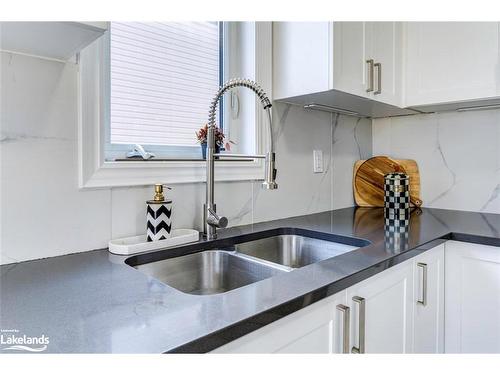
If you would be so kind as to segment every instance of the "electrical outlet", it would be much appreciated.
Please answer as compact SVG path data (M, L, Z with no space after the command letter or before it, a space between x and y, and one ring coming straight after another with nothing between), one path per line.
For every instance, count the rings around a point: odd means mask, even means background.
M313 172L316 173L322 173L324 172L323 159L323 151L321 150L313 150Z

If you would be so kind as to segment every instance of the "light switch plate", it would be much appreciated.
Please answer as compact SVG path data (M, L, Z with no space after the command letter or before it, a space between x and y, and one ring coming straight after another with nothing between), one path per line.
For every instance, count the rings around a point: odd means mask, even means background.
M323 151L321 150L313 150L313 172L316 173L322 173L324 172L323 159Z

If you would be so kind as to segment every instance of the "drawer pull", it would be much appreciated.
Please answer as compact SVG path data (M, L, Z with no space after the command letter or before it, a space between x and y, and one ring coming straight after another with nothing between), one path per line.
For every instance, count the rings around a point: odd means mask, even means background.
M358 320L358 324L359 340L358 347L354 346L352 347L351 352L356 354L365 353L365 299L359 296L355 296L351 299L360 306L358 306L359 315Z
M368 66L368 77L367 82L368 80L368 86L366 90L366 92L372 92L374 89L374 60L372 59L367 59L366 62Z
M381 63L375 63L373 67L377 69L377 89L378 90L374 91L374 95L377 95L382 93L382 68Z
M341 311L342 313L343 328L342 347L342 353L349 353L350 329L350 309L349 307L342 304L340 304L336 306L337 310Z
M427 264L425 263L417 263L418 267L422 268L422 299L417 299L417 303L423 305L421 306L426 306L427 304Z

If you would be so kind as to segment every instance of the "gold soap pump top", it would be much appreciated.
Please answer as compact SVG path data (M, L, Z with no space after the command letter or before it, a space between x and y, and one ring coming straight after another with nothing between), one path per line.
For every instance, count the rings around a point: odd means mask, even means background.
M155 195L153 200L156 201L164 201L163 186L162 184L155 184Z
M154 185L155 189L155 194L152 201L148 201L149 204L149 202L154 203L160 203L165 202L164 190L164 186L163 184L156 184ZM171 188L167 186L165 186L165 188L169 189L170 190Z

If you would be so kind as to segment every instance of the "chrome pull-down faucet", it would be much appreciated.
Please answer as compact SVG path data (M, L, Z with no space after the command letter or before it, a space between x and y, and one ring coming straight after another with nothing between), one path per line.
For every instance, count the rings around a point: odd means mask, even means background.
M259 159L265 159L265 173L263 187L270 190L277 189L278 186L276 182L275 155L273 147L272 121L271 112L272 104L262 88L256 82L246 79L240 79L238 78L229 80L221 86L212 101L209 109L207 143L206 166L206 202L204 206L204 233L207 239L215 239L217 235L216 229L226 227L228 223L227 218L218 216L216 212L216 206L214 200L214 166L216 157L220 159L226 158ZM215 154L215 121L217 105L225 92L236 87L245 87L251 89L261 101L263 108L267 113L268 123L268 137L269 135L268 152L264 155L248 155L224 153L220 154Z

